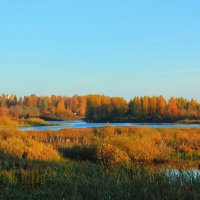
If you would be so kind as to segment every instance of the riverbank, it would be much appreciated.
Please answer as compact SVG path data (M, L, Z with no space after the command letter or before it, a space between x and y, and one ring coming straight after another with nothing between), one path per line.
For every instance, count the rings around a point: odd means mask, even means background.
M187 119L183 120L180 120L176 123L180 123L191 124L200 124L200 120L192 120Z
M200 128L200 124L198 120L185 120L179 121L176 123L138 123L126 122L128 123L121 122L101 123L103 122L93 123L92 123L81 120L61 121L62 120L56 121L45 121L44 119L36 118L29 118L13 119L6 117L0 117L0 127L3 128L3 127L7 128L12 127L16 128L17 127L21 130L50 130L48 129L59 130L65 128L92 128L103 127L107 125L116 126L123 126L121 127L128 126L146 126L150 128L172 128L181 127L196 128Z
M37 126L35 127L42 126L54 126L59 125L53 122L48 122L42 119L38 118L29 118L27 119L21 119L17 122L19 122L19 126L22 127L33 127Z
M169 123L173 123L178 124L176 123L191 124L200 124L200 120L198 119L194 120L196 119L185 119L181 120L177 119L179 120L173 119L166 119L162 120L158 119L148 119L150 120L144 119L127 118L123 118L125 119L111 120L100 120L102 119L97 120L93 120L83 119L85 121L89 123L154 123L158 124Z
M13 119L6 117L0 117L0 127L3 128L8 128L25 127L30 127L47 126L54 126L59 125L53 122L48 122L43 120L39 118L30 118L24 119L26 118L17 119Z

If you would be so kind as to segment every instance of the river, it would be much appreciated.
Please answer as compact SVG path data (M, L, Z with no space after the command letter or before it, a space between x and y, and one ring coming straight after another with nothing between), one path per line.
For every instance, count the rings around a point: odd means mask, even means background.
M44 126L26 127L21 127L18 129L23 130L58 130L68 128L89 128L102 127L106 125L106 123L89 123L81 120L77 120L75 121L51 121L51 123L55 123L58 125L54 126ZM174 123L108 123L112 126L123 126L121 127L128 126L132 126L130 127L137 126L145 126L151 128L174 128L178 127L187 128L200 128L200 124L192 124Z

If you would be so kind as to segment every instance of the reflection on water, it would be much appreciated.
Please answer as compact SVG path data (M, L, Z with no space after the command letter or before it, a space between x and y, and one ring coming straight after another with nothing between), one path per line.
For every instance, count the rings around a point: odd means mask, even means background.
M84 121L78 120L76 121L50 121L59 125L55 126L47 126L29 127L21 127L18 129L23 130L58 130L66 128L89 128L102 127L106 125L106 123L89 123ZM171 123L108 123L112 126L123 126L121 127L128 126L145 126L151 128L173 128L177 127L196 128L200 128L200 124L189 124Z
M161 163L163 164L147 163L134 163L133 165L138 168L146 169L149 172L167 173L170 177L174 177L175 178L178 176L186 177L188 178L193 177L191 178L196 178L200 179L200 165L199 161L180 161L176 162L170 161L172 162Z
M170 170L165 170L164 173L168 172L167 173L171 178L175 177L174 178L183 176L183 177L191 179L199 179L200 177L200 171L197 169L190 169L184 170L172 169L168 169Z

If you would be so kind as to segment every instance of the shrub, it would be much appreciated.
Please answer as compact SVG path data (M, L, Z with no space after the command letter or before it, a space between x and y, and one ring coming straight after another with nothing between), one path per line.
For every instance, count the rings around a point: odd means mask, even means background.
M110 138L115 136L116 132L116 128L112 126L108 125L104 126L106 127L96 128L94 130L94 136L101 138Z
M38 142L29 139L28 141L27 139L27 146L28 148L24 152L22 156L30 160L60 160L60 156L57 150L53 149L53 147L47 144L45 144Z
M20 139L16 137L10 137L8 138L0 141L0 151L5 154L10 155L8 156L22 158L22 156L24 153L25 150L26 152L26 147L27 147L25 143Z
M154 142L154 141L149 140L145 138L141 139L132 141L131 146L131 156L133 160L144 161L151 161L158 157L160 154L160 153Z
M6 128L11 127L17 127L18 125L17 121L15 121L5 116L1 116L0 119L0 127L8 127Z
M8 131L3 130L5 131L0 132L0 139L1 137L0 144L0 152L1 156L7 155L8 156L18 158L25 158L29 160L59 160L60 156L57 150L53 149L53 147L48 144L41 143L28 138L23 134L20 134L20 132L15 132L15 134L10 133L11 130L6 130Z
M130 159L126 152L123 151L115 146L114 146L110 144L101 144L103 145L99 145L97 148L96 156L98 161L102 164L106 166L107 165L113 165L117 164L128 163Z

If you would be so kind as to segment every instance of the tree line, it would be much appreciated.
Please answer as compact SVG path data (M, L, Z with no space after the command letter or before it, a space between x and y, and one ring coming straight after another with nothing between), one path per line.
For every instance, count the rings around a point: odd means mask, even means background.
M88 121L95 122L127 122L131 121L140 122L161 122L174 121L186 119L200 119L200 103L193 99L189 100L182 98L178 98L172 97L167 100L162 96L155 96L151 97L147 96L141 97L135 97L129 101L128 101L121 97L112 97L101 95L90 95L80 96L76 95L71 97L63 96L38 96L34 94L29 96L19 97L15 95L10 95L2 94L0 97L0 116L8 116L12 118L20 118L39 117L44 119L61 120L84 118Z
M10 96L3 94L1 95L0 96L0 116L9 116L13 118L21 118L38 117L46 119L58 120L62 120L75 119L79 116L84 116L86 111L86 98L83 96L75 96L71 97L63 96L54 96L56 95L48 96L37 96L34 94L29 96L19 97L19 98L15 95L10 95Z
M200 118L200 104L196 100L192 99L189 101L183 98L177 98L171 97L168 101L162 96L156 96L150 97L146 96L142 97L136 97L128 102L124 98L120 97L110 97L99 95L92 95L87 97L87 101L86 118L89 121L125 122L167 122L171 121L172 122L180 120L189 119L195 119L195 120Z

